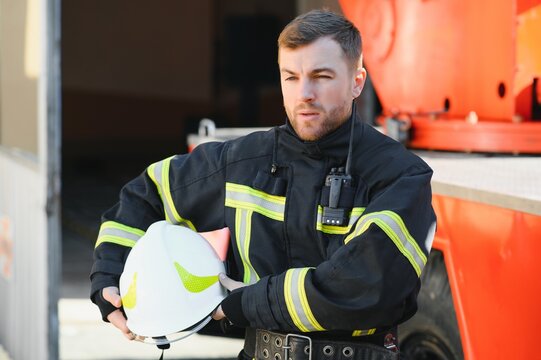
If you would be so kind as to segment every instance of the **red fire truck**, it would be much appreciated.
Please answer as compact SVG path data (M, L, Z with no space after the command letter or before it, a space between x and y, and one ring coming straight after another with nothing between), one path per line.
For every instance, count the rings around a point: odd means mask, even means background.
M375 0L352 1L342 0L341 5L346 16L353 21L363 34L365 60L383 108L382 120L389 132L413 148L462 152L458 154L425 153L424 157L435 170L433 203L438 217L438 229L433 247L431 266L424 273L419 314L402 328L402 350L414 358L471 359L526 359L541 358L532 347L541 318L539 307L541 263L535 258L541 249L541 157L516 154L541 154L541 46L541 0L478 1L458 0L435 1Z

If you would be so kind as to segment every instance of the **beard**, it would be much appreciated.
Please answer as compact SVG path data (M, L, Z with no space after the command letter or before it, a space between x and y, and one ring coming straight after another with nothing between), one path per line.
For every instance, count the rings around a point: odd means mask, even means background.
M298 105L291 111L285 106L286 113L295 132L303 141L316 141L335 130L348 120L352 109L351 104L348 100L343 103L327 111L319 104L310 104L302 103ZM319 119L312 121L304 121L300 119L298 113L301 111L313 111L319 113Z

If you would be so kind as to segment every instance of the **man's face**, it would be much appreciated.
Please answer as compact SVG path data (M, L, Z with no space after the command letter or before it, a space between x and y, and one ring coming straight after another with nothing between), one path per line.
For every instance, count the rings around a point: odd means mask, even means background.
M366 76L366 71L361 67L355 72L351 67L338 43L329 37L323 37L309 44L295 49L279 48L279 63L284 106L288 117L296 133L302 140L309 141L317 140L336 129L348 119L351 112L352 100L360 95Z

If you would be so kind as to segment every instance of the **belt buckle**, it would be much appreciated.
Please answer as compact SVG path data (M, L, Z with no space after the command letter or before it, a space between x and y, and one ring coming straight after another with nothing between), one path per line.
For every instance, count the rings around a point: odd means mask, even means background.
M290 333L288 333L285 338L285 343L283 346L285 358L285 360L289 360L289 350L291 349L291 345L289 343L289 339L293 337L295 337L309 341L308 342L308 360L312 360L312 340L310 337L302 335Z

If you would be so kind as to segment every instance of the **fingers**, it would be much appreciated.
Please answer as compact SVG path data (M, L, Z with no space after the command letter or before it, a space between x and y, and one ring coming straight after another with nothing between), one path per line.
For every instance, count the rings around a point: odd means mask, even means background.
M108 287L104 288L102 294L103 298L117 308L120 308L122 304L121 299L119 292L119 288L118 287L110 286L112 287Z
M222 285L223 286L230 291L246 286L247 285L242 282L241 282L233 280L223 273L219 273L219 280Z
M221 304L214 312L212 315L212 318L215 320L220 320L224 318L225 316L225 315L222 309Z
M107 316L108 321L121 331L124 336L129 340L133 340L137 337L132 333L127 326L127 320L123 314L120 310L115 310ZM118 287L107 287L103 289L102 294L103 298L117 308L121 308L122 303Z
M115 310L107 316L108 321L121 331L124 336L128 339L130 340L134 340L136 336L131 332L127 326L127 321L126 319L120 310Z

